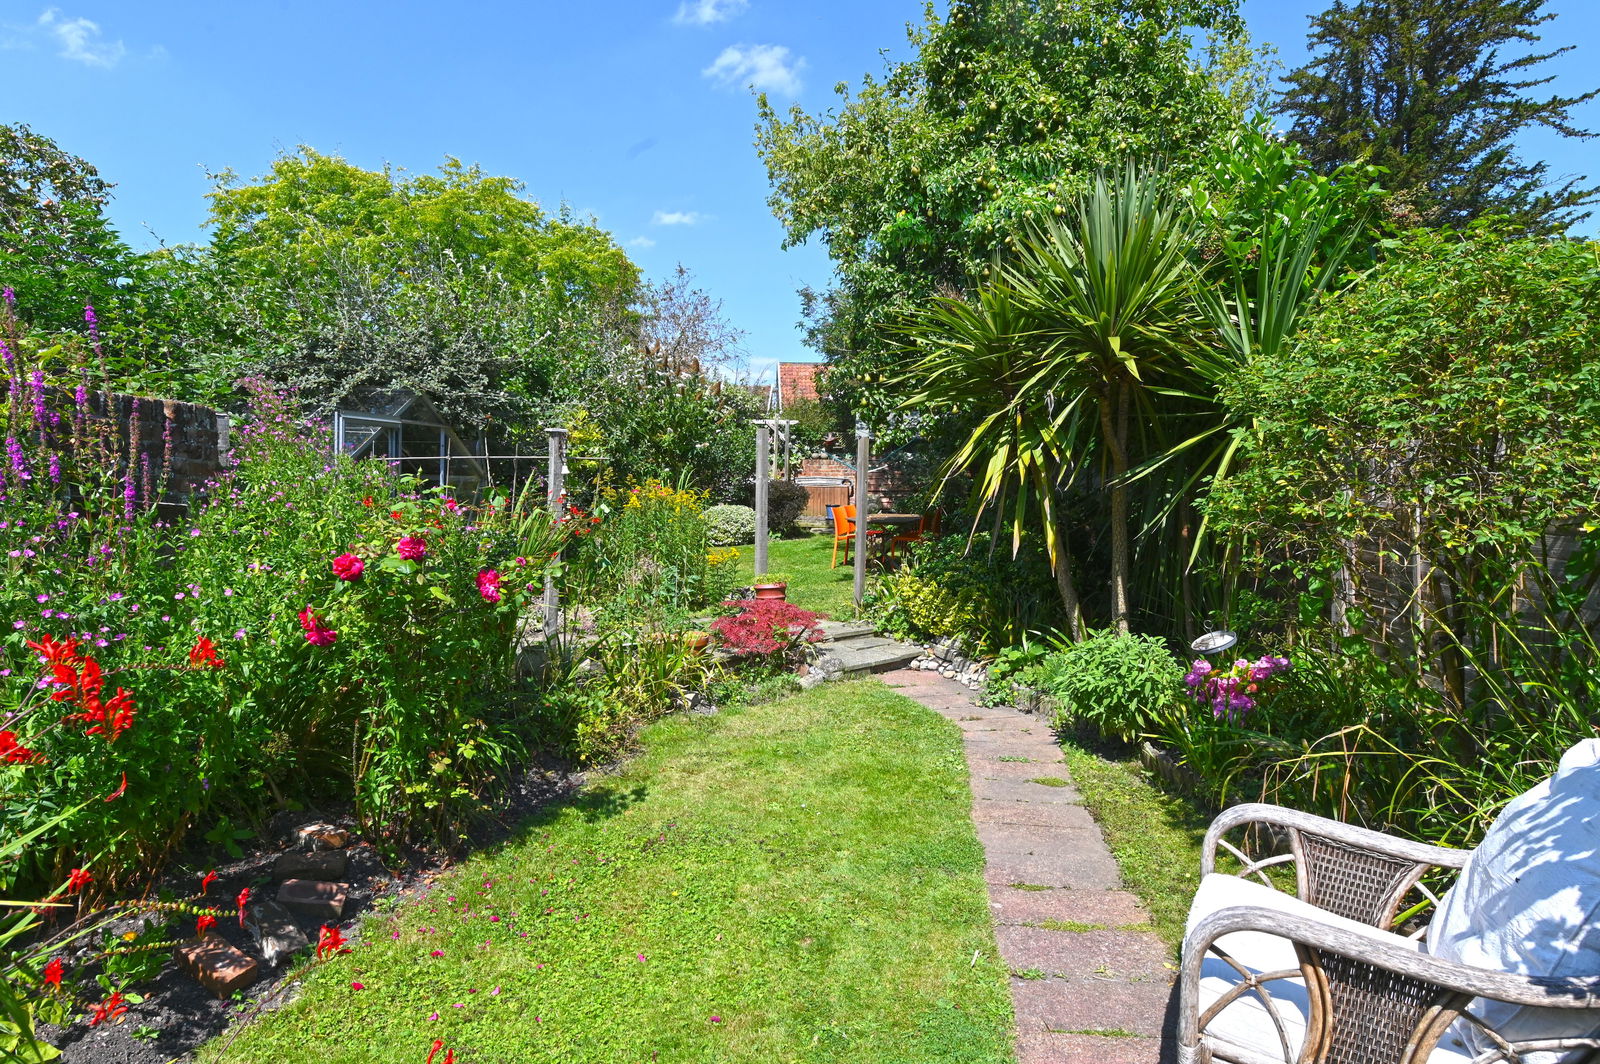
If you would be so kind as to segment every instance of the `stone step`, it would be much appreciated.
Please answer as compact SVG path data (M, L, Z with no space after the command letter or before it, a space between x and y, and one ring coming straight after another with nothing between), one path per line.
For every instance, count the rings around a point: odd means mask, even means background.
M817 627L823 632L826 640L841 641L864 635L869 636L875 634L875 629L872 623L868 621L843 621L823 620L818 623Z
M902 668L921 653L920 648L912 645L889 642L883 645L859 648L849 641L831 646L828 651L837 656L842 665L842 671L845 675L886 672Z

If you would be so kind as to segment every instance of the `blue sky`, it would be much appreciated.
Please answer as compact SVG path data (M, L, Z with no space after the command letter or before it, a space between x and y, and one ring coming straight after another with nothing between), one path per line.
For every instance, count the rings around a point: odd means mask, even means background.
M918 0L621 0L439 3L259 0L246 3L59 0L54 4L0 0L0 58L6 82L0 121L22 121L95 164L117 187L110 215L134 246L201 240L210 172L262 173L278 152L306 144L365 166L430 171L448 154L524 181L529 194L552 208L563 201L595 216L654 278L684 263L746 333L749 362L759 372L778 360L813 360L796 329L799 285L825 286L830 270L820 246L781 251L782 232L767 210L767 177L753 149L753 81L784 106L794 101L812 112L829 107L837 81L855 82L906 52L905 24L922 18ZM1592 42L1550 64L1558 90L1574 95L1600 82L1600 5L1588 0L1553 0L1545 45ZM1306 17L1326 6L1323 0L1244 0L1254 38L1274 44L1287 67L1303 61ZM1550 160L1556 173L1600 172L1595 145L1531 133L1523 153ZM1591 102L1580 115L1583 125L1600 128L1600 107Z

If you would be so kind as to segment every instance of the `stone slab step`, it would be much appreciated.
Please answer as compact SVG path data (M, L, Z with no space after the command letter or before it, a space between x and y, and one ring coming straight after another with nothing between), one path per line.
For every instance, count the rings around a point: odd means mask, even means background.
M842 673L847 674L877 673L900 669L920 654L920 648L906 644L894 643L862 649L855 649L848 642L831 647L829 652L837 656L842 664Z
M827 640L842 641L859 636L870 636L875 634L875 628L871 622L861 621L842 621L824 620L819 622L817 627L822 631Z

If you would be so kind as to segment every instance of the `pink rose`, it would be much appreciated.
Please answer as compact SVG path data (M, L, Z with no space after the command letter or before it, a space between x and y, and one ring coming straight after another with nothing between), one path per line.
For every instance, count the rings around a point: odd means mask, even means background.
M427 553L427 545L425 540L421 537L407 535L399 539L396 545L396 553L404 560L416 561L424 558Z
M477 585L480 596L489 603L497 603L501 601L502 597L500 589L500 577L496 570L483 570L477 576Z
M342 581L354 581L360 577L364 569L364 563L360 557L350 553L344 553L333 559L331 566L333 574Z

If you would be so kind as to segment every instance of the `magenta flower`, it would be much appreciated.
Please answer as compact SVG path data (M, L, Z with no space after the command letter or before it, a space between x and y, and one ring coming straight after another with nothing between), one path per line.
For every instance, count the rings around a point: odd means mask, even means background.
M494 570L483 570L477 576L477 586L480 596L489 603L499 603L502 598L500 587L501 581L499 574Z
M339 579L343 581L354 581L360 577L364 569L364 563L362 559L352 553L344 553L333 559L331 565L332 572Z
M411 536L407 535L399 539L396 545L396 553L404 560L416 561L424 558L427 553L427 543L422 537Z

